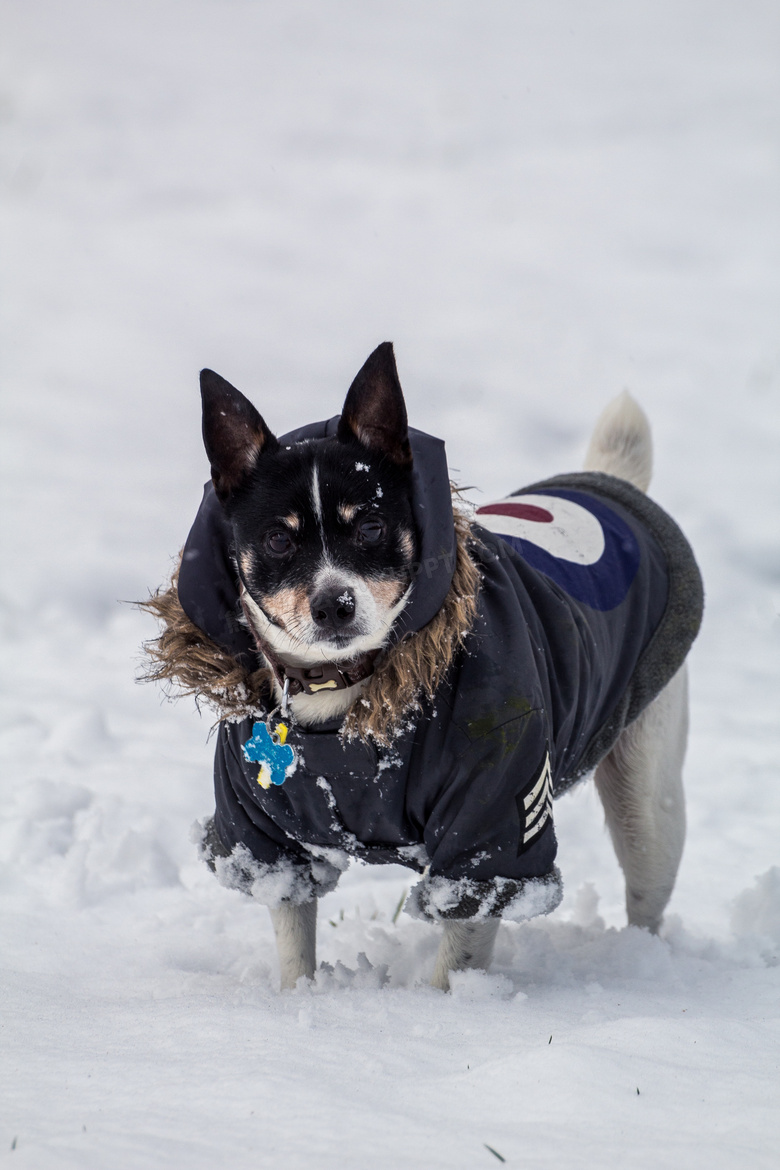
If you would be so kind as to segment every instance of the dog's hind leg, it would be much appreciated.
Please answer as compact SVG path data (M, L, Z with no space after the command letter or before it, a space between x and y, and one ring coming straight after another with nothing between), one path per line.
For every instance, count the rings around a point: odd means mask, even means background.
M496 937L500 922L500 918L493 918L483 921L453 920L444 923L444 934L440 943L431 986L445 991L449 991L449 972L466 969L480 969L487 970L491 961Z
M269 908L275 932L280 968L282 990L294 988L301 975L313 980L316 964L316 937L317 899L299 904L284 901L277 907Z
M674 885L685 839L685 810L682 777L688 726L687 675L684 665L660 694L622 734L613 748L596 769L595 782L605 810L607 824L626 883L626 903L629 923L657 932Z

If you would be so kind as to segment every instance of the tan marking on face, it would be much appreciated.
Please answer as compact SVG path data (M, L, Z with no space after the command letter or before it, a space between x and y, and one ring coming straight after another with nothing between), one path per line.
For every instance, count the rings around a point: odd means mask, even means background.
M300 517L296 514L291 514L284 518L283 519L283 523L293 531L297 532L300 527Z
M255 559L252 551L248 549L241 551L239 558L240 567L245 578L249 578L253 572L255 565Z
M274 593L259 596L259 604L268 616L277 624L294 636L310 618L309 596L307 590L303 587L289 587L281 589Z
M414 556L414 542L412 534L409 530L404 530L400 536L399 543L404 556L411 562Z
M345 524L351 524L359 510L357 505L347 504L340 504L338 508L339 517L343 520Z
M366 579L366 585L377 604L387 610L391 609L398 601L406 589L406 582L396 579L390 579L376 580Z

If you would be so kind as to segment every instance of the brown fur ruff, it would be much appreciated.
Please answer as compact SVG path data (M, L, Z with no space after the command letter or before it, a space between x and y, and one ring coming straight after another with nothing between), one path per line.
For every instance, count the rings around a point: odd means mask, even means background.
M176 698L191 695L203 702L218 714L220 720L236 721L262 711L264 697L270 696L271 672L265 667L252 672L223 650L191 621L184 611L179 600L177 585L182 554L167 587L161 587L144 602L139 602L137 607L156 618L162 625L160 636L144 643L144 650L150 661L139 680L165 683L169 697Z
M360 738L388 746L408 712L419 707L421 697L431 698L444 678L473 623L476 613L481 574L469 551L473 542L470 520L456 503L454 510L456 541L456 562L452 583L441 609L423 629L409 634L380 657L372 676L345 715L342 732L346 739ZM151 661L141 680L169 683L174 697L193 695L213 709L221 722L262 714L270 699L272 675L266 667L250 673L202 632L183 612L177 593L178 565L169 584L138 606L155 617L164 626L158 638L146 642L144 648Z

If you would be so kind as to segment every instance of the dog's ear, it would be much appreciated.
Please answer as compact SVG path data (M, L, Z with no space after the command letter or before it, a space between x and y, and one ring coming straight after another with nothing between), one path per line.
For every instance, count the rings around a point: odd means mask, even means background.
M396 367L392 343L384 342L373 351L357 375L347 394L338 428L338 439L344 442L357 440L368 449L385 455L398 465L411 465L412 456L408 435L407 413Z
M259 413L248 399L223 378L211 370L205 369L199 374L203 409L203 440L211 466L212 478L217 495L223 501L237 489L254 466L260 452L278 450L278 441L268 429Z

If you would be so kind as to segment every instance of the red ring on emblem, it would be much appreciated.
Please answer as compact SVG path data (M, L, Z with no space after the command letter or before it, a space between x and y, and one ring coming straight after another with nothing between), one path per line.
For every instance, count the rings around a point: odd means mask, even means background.
M542 523L551 523L554 519L553 514L543 508L530 504L506 502L487 505L477 509L477 514L491 514L511 516L518 519Z

